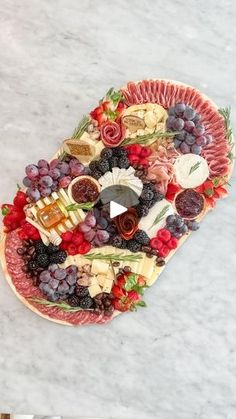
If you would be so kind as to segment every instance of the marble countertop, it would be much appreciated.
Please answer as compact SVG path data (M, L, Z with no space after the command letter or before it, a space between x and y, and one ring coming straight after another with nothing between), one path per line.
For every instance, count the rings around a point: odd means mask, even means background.
M119 419L232 419L236 417L236 324L235 191L236 183L234 177L229 198L218 203L216 208L203 222L200 230L191 237L170 262L154 287L146 293L147 309L121 316L108 325L74 328L59 326L40 318L27 309L17 300L1 274L0 287L0 411L47 415L54 414ZM111 86L121 86L128 80L158 77L180 80L198 87L221 106L231 105L235 110L236 100L235 65L236 59L235 2L231 0L152 1L148 0L87 1L67 0L49 1L6 0L0 4L0 154L1 158L0 173L1 202L9 202L15 192L17 182L22 178L25 165L53 155L61 140L69 135L83 114L91 109Z

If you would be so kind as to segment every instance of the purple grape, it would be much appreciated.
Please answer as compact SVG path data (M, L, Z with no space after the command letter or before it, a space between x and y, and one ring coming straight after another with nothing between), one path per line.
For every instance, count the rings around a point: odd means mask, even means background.
M189 230L193 231L197 231L198 230L200 226L198 222L194 220L187 220L186 222L189 229Z
M184 125L184 129L188 132L190 132L188 133L192 132L195 127L195 125L193 121L185 121Z
M93 211L92 212L96 219L98 219L100 217L101 213L99 209L97 208L93 208ZM108 211L109 213L109 209L108 207Z
M57 280L62 280L66 278L67 274L66 270L64 269L58 268L58 269L54 271L54 278L59 279Z
M79 176L84 173L84 165L81 163L76 159L72 159L69 163L70 168L70 172L71 176Z
M59 187L65 189L63 188L67 188L71 182L71 180L72 180L70 176L66 176L62 177L59 181Z
M176 218L177 217L173 214L169 215L166 219L166 222L168 226L173 224L175 222Z
M35 188L28 188L26 192L28 196L31 200L35 201L35 202L39 200L41 196L39 190Z
M85 233L84 234L85 239L90 242L92 242L95 237L96 233L95 231L91 229L91 230Z
M69 288L70 288L66 281L64 279L59 286L58 288L58 292L62 294L66 293L67 291L68 293Z
M48 283L51 280L52 276L51 278L51 273L47 270L45 270L41 272L39 277L40 281L44 283Z
M50 169L50 171L48 173L49 175L53 180L57 180L60 176L61 174L59 169L57 168L53 168L55 169Z
M26 176L25 178L24 176L23 182L24 186L29 187L33 186L32 185L32 181Z
M205 131L205 129L203 125L197 124L194 129L193 131L194 135L199 136L203 135Z
M205 136L200 136L196 138L196 144L200 146L204 146L207 145L207 140Z
M47 161L43 159L42 159L38 161L38 168L45 168L49 169L49 165Z
M48 176L43 176L39 181L39 185L41 185L43 187L50 188L52 186L53 182L52 178L51 177L47 175Z
M178 103L180 104L176 104L174 108L175 108L175 111L177 115L178 115L182 114L185 110L186 106L184 103Z
M193 122L196 124L201 120L201 116L197 113L196 112L194 119L193 117Z
M67 267L66 270L67 274L70 275L77 275L78 271L78 267L75 265L71 265Z
M175 238L179 239L183 236L182 235L181 233L176 231L177 232L173 232L172 234Z
M173 116L169 116L166 123L167 128L170 129L174 128L173 123L174 125L175 120L175 117Z
M48 271L52 272L52 273L56 271L57 268L58 270L58 265L56 264L52 264L48 266Z
M180 151L184 154L190 153L190 149L189 145L188 145L184 142L182 142L180 146Z
M88 213L87 214L84 221L86 225L91 227L95 227L97 222L96 217L90 212Z
M44 167L40 167L42 168L39 168L39 174L40 176L44 176L48 175L48 168Z
M174 145L176 149L179 148L179 147L182 142L177 139L174 139Z
M52 192L57 191L59 188L59 183L56 181L54 181L51 187Z
M97 222L99 230L100 229L106 229L108 226L108 222L106 218L104 217L99 217L101 218L98 218Z
M46 197L50 196L52 192L51 188L48 188L43 186L41 187L40 188L40 193L42 197Z
M86 233L90 231L91 229L92 228L85 223L86 222L81 222L79 225L79 229L82 233Z
M101 242L105 243L106 242L109 240L109 233L105 230L98 230L96 234L96 238Z
M176 118L172 125L174 129L179 131L183 129L184 127L184 120L180 118Z
M49 164L50 170L56 168L60 162L60 160L58 159L53 159Z
M183 141L185 138L187 134L188 133L184 130L183 129L180 133L175 136L176 139L180 141Z
M168 111L168 115L173 116L175 116L175 107L173 106L171 107L170 107Z
M193 120L196 114L195 110L190 106L186 106L184 113L184 118L187 120Z
M59 162L57 165L57 167L60 171L62 174L67 175L70 173L70 168L68 163L64 162Z
M192 145L195 143L195 138L192 134L188 133L185 138L185 140L186 144L191 146Z
M32 164L31 164L27 166L26 166L25 170L26 174L30 180L35 180L39 175L39 171L37 166Z
M71 274L66 277L66 281L71 287L71 285L75 285L77 281L77 274L76 276Z
M196 144L195 144L191 146L191 151L193 154L200 155L201 151L201 146L200 146Z
M58 288L59 284L59 280L54 278L52 278L49 282L49 286L54 290L56 290Z
M93 246L102 247L104 243L105 242L101 242L97 237L95 237L92 243Z

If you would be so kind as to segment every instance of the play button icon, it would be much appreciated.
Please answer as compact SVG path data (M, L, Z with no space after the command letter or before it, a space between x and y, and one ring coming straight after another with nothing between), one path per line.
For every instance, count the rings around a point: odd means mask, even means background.
M121 214L122 214L127 211L127 208L120 204L114 201L110 201L110 217L111 219L116 217Z

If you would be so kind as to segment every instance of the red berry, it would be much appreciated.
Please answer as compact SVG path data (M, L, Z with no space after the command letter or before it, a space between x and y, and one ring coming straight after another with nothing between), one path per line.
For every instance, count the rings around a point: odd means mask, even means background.
M150 244L151 248L155 249L156 250L160 250L162 248L163 244L163 242L159 239L156 237L155 237L150 240Z
M146 281L144 277L140 275L138 278L137 283L140 287L141 285L141 287L146 285Z
M61 250L67 250L69 245L69 242L61 242L60 247Z
M28 238L28 234L22 230L21 229L18 233L19 236L21 240L27 240Z
M36 230L36 231L30 238L35 241L39 240L41 238L38 230Z
M157 233L157 236L161 241L165 243L169 241L171 238L171 234L168 230L163 228L164 229L160 229Z
M18 191L13 201L14 205L17 207L22 209L27 203L27 198L26 194L22 191Z
M142 146L138 144L132 144L134 145L130 145L129 150L131 155L132 154L138 156L139 156L142 150Z
M173 249L177 248L178 244L178 242L177 238L173 237L167 242L167 247L168 245L169 249Z
M133 154L130 154L128 157L131 164L138 164L139 162L139 157Z
M68 252L68 254L73 256L77 254L78 253L77 248L73 243L70 243L67 248Z
M82 232L78 232L74 233L71 241L77 246L81 245L84 241L84 236Z
M133 291L129 291L128 293L128 297L132 302L136 303L141 300L141 295L137 293L138 292L131 290Z
M165 257L163 258L167 257L170 251L169 247L165 245L163 245L163 246L159 251L159 256L161 257Z
M124 275L119 275L117 278L116 285L120 287L121 288L123 288L126 282L126 276Z
M73 232L72 231L68 231L66 232L61 234L61 237L64 242L71 242L73 236Z
M13 205L9 204L3 204L1 207L2 215L5 216L9 214L10 214L11 210L14 208Z
M85 254L89 252L91 248L91 244L87 241L85 241L77 247L78 253L81 254Z
M151 153L151 149L148 147L142 147L142 149L140 153L140 157L142 158L146 158L146 157L150 156Z
M127 292L123 289L117 285L114 285L112 289L112 291L113 295L117 298L122 298L126 296L127 294Z
M143 158L141 160L140 158L139 164L145 167L145 168L149 166L149 161L147 159Z

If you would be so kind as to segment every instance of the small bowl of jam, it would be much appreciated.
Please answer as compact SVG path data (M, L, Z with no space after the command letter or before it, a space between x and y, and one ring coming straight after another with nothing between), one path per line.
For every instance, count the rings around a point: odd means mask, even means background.
M91 202L95 203L99 198L101 188L98 182L93 177L85 175L86 176L80 176L74 179L73 180L70 184L68 190L68 194L71 201L72 202L80 204L84 203Z
M187 219L195 219L202 215L204 215L203 214L205 210L205 200L202 194L199 193L193 189L189 188L182 191L177 194L174 203L177 212L182 218Z

